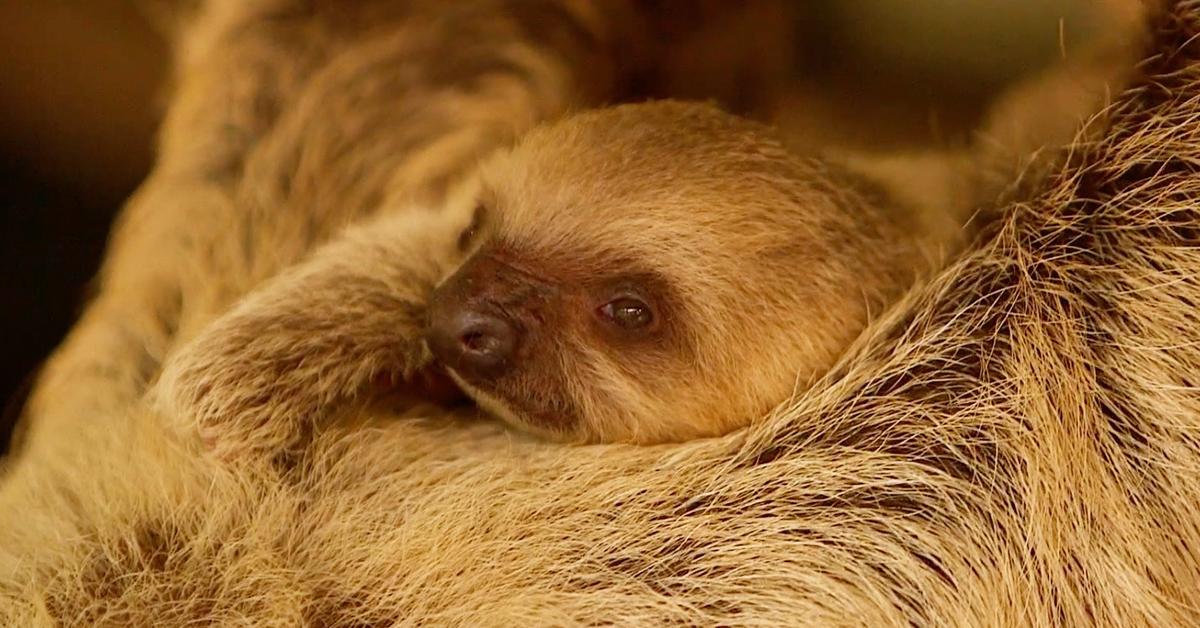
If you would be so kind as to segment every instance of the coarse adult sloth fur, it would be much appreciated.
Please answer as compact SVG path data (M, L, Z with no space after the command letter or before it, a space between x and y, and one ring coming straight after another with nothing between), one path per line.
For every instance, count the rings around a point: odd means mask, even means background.
M834 372L758 426L721 438L662 447L566 447L516 439L489 425L401 422L321 435L309 457L287 471L218 468L164 437L157 417L134 411L94 415L106 423L53 437L41 426L0 490L0 616L6 625L239 623L260 625L553 624L1195 625L1200 617L1200 391L1193 372L1200 366L1200 241L1197 174L1200 2L1176 2L1154 22L1155 53L1139 68L1144 76L1112 106L1104 139L1077 144L1069 161L1025 201L1008 206L986 239L876 322Z

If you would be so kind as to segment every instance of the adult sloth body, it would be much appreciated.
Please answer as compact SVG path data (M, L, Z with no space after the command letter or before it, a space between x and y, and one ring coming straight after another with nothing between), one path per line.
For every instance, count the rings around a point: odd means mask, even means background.
M161 429L163 418L129 406L169 339L151 307L180 294L178 334L192 336L237 295L304 252L284 247L216 295L200 280L177 291L187 270L126 261L131 274L111 273L108 286L48 375L39 394L28 449L0 487L0 617L6 625L183 623L203 621L287 625L706 623L710 624L991 625L1196 625L1200 588L1200 401L1191 375L1200 364L1195 304L1200 301L1196 172L1200 7L1181 1L1156 22L1156 55L1142 67L1148 76L1117 102L1108 138L1086 146L1035 195L1006 213L990 238L876 324L827 381L752 429L727 437L664 447L571 447L519 442L489 428L407 422L319 438L298 466L227 471L177 446ZM146 214L123 227L154 242ZM210 247L227 235L238 220L214 224ZM199 198L226 198L180 174Z

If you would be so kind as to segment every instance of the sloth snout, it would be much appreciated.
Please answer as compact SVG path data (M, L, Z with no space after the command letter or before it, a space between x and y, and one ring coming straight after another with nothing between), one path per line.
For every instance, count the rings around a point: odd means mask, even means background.
M519 338L516 326L504 317L479 308L461 307L438 308L432 314L427 334L427 341L431 351L437 359L471 382L482 382L494 379L509 370Z

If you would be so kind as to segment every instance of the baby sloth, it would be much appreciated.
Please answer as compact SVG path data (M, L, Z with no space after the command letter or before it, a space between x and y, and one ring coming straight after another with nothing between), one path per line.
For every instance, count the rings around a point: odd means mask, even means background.
M351 231L303 263L259 289L173 356L155 392L170 416L181 417L217 450L282 449L301 445L306 433L386 380L435 399L443 373L482 408L507 422L551 438L577 442L655 443L718 435L753 421L828 369L879 308L910 282L932 248L921 216L889 200L882 189L829 163L789 154L766 128L705 105L665 101L584 112L535 130L481 166L478 181L438 212L395 214Z

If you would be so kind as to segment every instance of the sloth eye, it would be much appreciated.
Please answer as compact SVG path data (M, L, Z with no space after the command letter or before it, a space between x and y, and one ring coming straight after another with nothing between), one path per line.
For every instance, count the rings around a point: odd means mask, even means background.
M599 310L606 319L625 329L639 329L648 326L653 320L653 314L651 309L644 301L631 297L621 297L603 305Z

